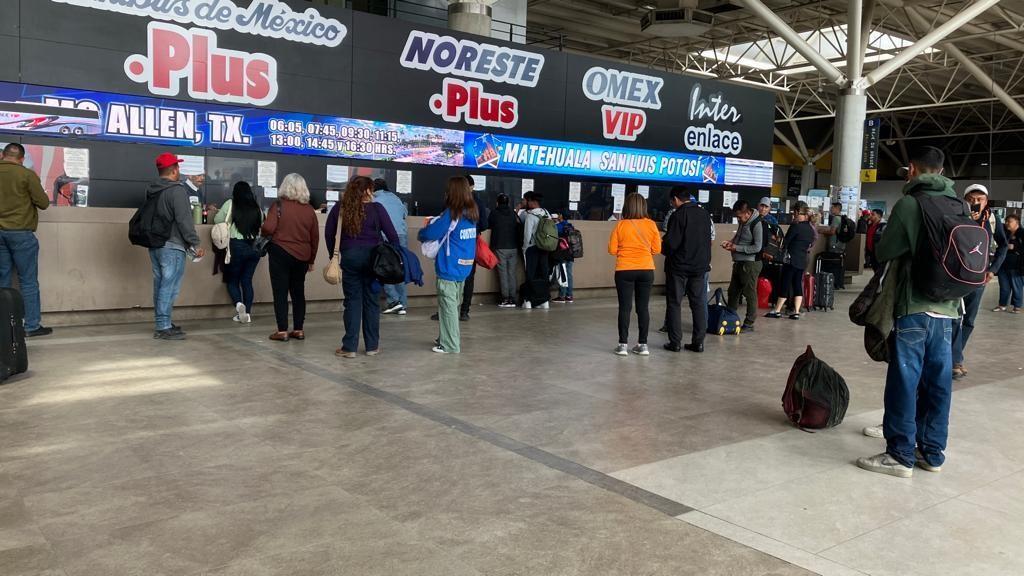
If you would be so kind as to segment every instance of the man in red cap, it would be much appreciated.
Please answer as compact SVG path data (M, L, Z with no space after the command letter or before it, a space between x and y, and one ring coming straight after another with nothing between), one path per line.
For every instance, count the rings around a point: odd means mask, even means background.
M170 223L170 236L162 247L149 249L153 269L154 285L155 338L163 340L185 340L185 333L181 328L173 324L171 319L174 302L178 295L185 270L186 255L189 250L194 250L197 257L202 257L206 251L200 246L200 239L194 227L188 191L180 181L180 158L173 154L163 153L156 158L156 166L159 173L159 179L151 183L147 192L147 200L158 196L157 215L165 222Z

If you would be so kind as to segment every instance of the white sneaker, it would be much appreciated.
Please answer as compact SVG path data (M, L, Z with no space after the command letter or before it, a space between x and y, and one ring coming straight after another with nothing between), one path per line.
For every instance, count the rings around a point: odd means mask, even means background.
M382 314L391 314L397 312L404 307L398 302L391 302L382 310Z
M883 425L878 425L876 426L869 426L862 429L863 435L868 437L875 438L884 438Z
M237 321L243 323L250 323L251 321L250 315L246 311L245 305L239 302L235 304L236 315Z
M924 458L924 457L920 451L921 450L915 449L915 462L916 466L920 468L929 472L937 473L941 472L942 466L933 466L929 464Z
M407 315L407 308L403 307L401 308L395 312L397 315L402 316Z
M869 457L862 457L857 460L857 466L865 470L878 473L891 475L902 478L911 478L913 474L913 468L905 466L900 463L886 453L882 453L877 455Z
M537 307L540 309L549 309L550 305L550 303L551 302L547 301Z
M615 354L621 356L628 356L629 353L628 348L628 344L619 343L614 351Z
M642 356L649 356L650 352L647 344L638 344L631 350L634 354Z
M441 354L448 354L448 353L444 348L439 345L438 345L432 348L433 352Z
M238 323L242 322L238 314L237 314L233 316L232 321Z
M532 304L531 301L527 300L525 300L523 305L523 309L527 309L528 310L532 308Z

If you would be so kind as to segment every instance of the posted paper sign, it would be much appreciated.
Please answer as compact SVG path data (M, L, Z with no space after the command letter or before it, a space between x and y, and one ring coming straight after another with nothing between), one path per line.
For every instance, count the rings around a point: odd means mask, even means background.
M521 192L524 196L528 192L534 191L534 179L522 179L521 184Z
M730 208L734 205L737 200L740 194L729 191L723 191L723 207Z
M614 202L613 211L616 215L617 214L621 213L624 205L624 195L614 195L613 198Z
M637 188L637 192L645 199L649 198L649 189L650 187L646 185L639 185Z
M614 197L620 198L624 198L625 194L626 188L625 184L612 183L611 192Z
M348 179L349 168L347 166L331 165L327 165L327 181L334 183L347 183Z
M276 187L264 187L264 198L278 198L278 191Z
M570 211L577 211L578 209L578 202L571 202L570 201L569 206Z
M474 174L472 176L474 181L473 190L476 191L484 191L486 188L486 176L482 175Z
M404 170L397 171L396 192L402 194L412 194L412 172Z
M710 199L710 190L698 190L698 202L703 203L708 203Z
M277 180L277 161L258 161L257 166L257 185L264 188L276 186Z
M569 184L569 202L579 202L581 198L581 183L571 181Z
M326 190L326 199L328 203L336 202L340 200L340 192L337 190Z
M205 174L205 157L201 156L180 155L177 157L183 161L179 165L181 174L185 176L192 176Z
M89 178L89 150L77 148L64 148L64 171L66 175L71 178Z

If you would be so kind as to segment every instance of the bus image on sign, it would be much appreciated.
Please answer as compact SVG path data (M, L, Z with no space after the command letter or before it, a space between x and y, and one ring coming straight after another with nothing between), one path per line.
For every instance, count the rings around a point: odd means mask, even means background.
M100 134L101 128L99 111L87 110L31 103L0 101L0 131L32 132L37 133L56 133L77 136Z

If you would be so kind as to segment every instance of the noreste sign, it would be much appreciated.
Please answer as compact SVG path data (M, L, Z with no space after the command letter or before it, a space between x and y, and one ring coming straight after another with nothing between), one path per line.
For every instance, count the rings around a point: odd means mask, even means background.
M309 8L300 14L279 0L255 0L246 8L240 8L231 0L50 0L54 2L193 25L223 30L231 30L261 36L330 47L335 47L341 44L347 34L347 27L336 19L323 17L315 8Z

